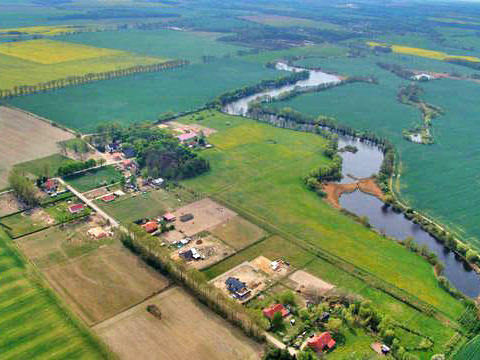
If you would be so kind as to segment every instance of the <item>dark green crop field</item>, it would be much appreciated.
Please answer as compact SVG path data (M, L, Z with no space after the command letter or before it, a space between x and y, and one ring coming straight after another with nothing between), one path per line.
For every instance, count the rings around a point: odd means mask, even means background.
M157 73L147 73L105 81L96 82L77 87L64 88L52 92L14 98L9 102L13 105L27 110L50 119L66 126L86 133L95 131L99 123L116 121L126 124L150 120L155 121L160 113L171 111L178 112L192 110L202 106L207 102L225 91L256 83L263 79L276 78L282 76L284 72L268 69L261 64L238 60L222 60L207 64L196 64L178 69L173 69Z
M309 59L301 63L310 65L321 64L327 69L349 75L375 74L379 81L378 85L358 83L335 88L325 92L302 95L286 102L279 102L271 105L277 107L290 107L310 115L317 115L321 114L335 117L340 123L348 125L360 130L372 131L393 141L400 153L401 165L400 191L402 196L410 205L423 211L448 226L476 247L480 249L480 225L477 214L477 209L480 204L480 193L477 170L480 165L480 155L472 134L478 133L480 129L477 119L478 105L476 100L480 95L480 84L474 82L444 79L421 84L425 91L424 99L428 102L441 107L446 113L433 120L433 134L437 143L429 146L414 144L403 139L402 130L412 128L421 121L420 112L415 108L403 105L395 99L399 86L408 82L376 66L377 57L362 59L337 59L334 63L327 60ZM418 59L399 60L400 56L381 56L381 61L395 62L423 70L429 68L435 71L447 71L446 67L452 66L434 60Z

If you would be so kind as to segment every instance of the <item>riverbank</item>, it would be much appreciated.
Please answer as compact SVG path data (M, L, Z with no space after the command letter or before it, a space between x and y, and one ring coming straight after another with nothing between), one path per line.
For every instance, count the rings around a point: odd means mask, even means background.
M362 192L376 197L381 200L383 199L383 193L382 191L373 178L369 178L365 179L361 179L353 183L340 184L342 183L326 183L323 188L323 189L327 195L325 199L329 204L338 209L342 209L342 206L340 204L340 198L343 194L347 193L351 193L358 190L362 191Z

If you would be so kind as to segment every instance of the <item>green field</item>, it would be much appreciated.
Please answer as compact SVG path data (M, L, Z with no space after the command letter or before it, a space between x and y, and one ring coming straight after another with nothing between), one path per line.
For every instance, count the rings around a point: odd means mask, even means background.
M193 32L166 30L130 30L126 31L108 31L97 33L85 33L73 35L65 35L58 37L58 39L79 44L84 44L97 47L124 50L145 56L166 57L187 60L194 62L202 62L202 56L214 56L220 58L227 55L234 56L238 50L245 48L228 44L217 40L222 34L217 33Z
M103 167L94 169L84 173L77 175L73 175L65 178L66 182L72 186L77 190L81 192L85 192L102 186L119 182L123 175L112 166L105 166Z
M11 237L16 238L31 232L42 229L48 227L48 223L41 218L36 216L36 217L29 216L24 212L5 217L0 220L0 223L3 229L8 232Z
M420 114L416 109L397 103L396 96L398 87L405 82L388 72L378 69L375 64L376 59L366 59L338 60L334 63L321 61L323 67L347 74L373 74L380 80L380 85L354 84L332 89L326 92L303 95L289 101L277 103L271 106L280 107L287 106L311 115L322 114L335 117L340 123L348 125L360 130L374 130L377 134L388 137L396 146L400 154L402 169L400 194L410 205L421 210L445 224L475 246L480 249L480 226L476 214L477 202L472 200L480 197L480 192L476 170L480 160L475 151L475 141L469 140L472 133L477 133L480 129L476 119L477 105L474 99L480 95L480 86L474 82L447 80L440 80L420 85L425 89L424 99L428 102L440 106L446 113L433 121L433 133L436 143L431 146L420 146L404 140L401 130L411 128L420 121ZM425 59L421 61L408 60L405 65L421 69L429 68L438 71L449 71L440 62ZM311 59L308 65L321 64L317 59Z
M157 119L159 114L169 111L178 112L192 110L202 106L216 96L228 90L243 86L254 84L264 79L281 77L284 73L265 68L263 64L259 64L255 62L232 59L206 64L195 64L179 69L173 69L158 73L145 73L127 77L91 83L82 86L59 89L54 92L14 98L8 101L13 105L27 110L50 119L65 126L86 132L94 132L98 123L116 121L127 124L148 120L153 121Z
M473 339L454 356L454 360L474 360L478 359L478 355L480 354L480 336L478 336Z
M185 203L177 200L177 197L170 193L163 190L156 190L132 196L126 196L109 203L104 203L100 200L98 200L98 204L107 212L122 223L127 223L144 218L150 218L162 216L166 212L174 209Z
M26 263L13 246L7 235L0 228L0 266L2 270L2 280L0 284L0 313L2 317L2 330L0 334L0 358L5 359L92 359L107 358L107 351L89 332L85 327L60 305L59 301L52 291L47 289L45 284L35 269Z
M20 169L28 173L32 174L36 176L52 176L56 175L58 168L73 162L75 161L63 155L59 154L55 154L50 156L26 162L15 165L15 167ZM71 140L76 140L75 138Z
M434 277L431 266L419 257L405 250L401 246L374 233L333 209L305 187L301 177L326 160L321 154L321 150L325 143L323 139L315 135L280 129L261 124L245 119L217 114L204 119L201 124L220 130L209 138L216 148L203 153L211 163L212 171L205 175L186 181L185 185L220 200L233 207L273 226L289 236L294 237L298 243L306 244L326 250L413 294L424 301L434 305L455 320L463 310L463 306L442 290ZM178 120L189 122L191 117Z

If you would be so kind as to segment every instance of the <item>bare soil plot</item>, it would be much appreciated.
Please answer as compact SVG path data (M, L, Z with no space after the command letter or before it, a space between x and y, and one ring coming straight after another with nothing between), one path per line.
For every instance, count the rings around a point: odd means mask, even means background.
M209 230L214 235L219 238L237 250L239 250L259 240L268 234L264 230L239 216L235 216L234 218L228 219L224 222Z
M230 296L231 294L228 290L225 283L229 277L238 278L240 281L245 283L247 288L251 291L250 295L240 302L245 302L256 296L260 292L272 283L272 279L269 278L268 275L252 264L248 262L245 262L231 269L225 273L212 280L213 285L222 290L226 294Z
M275 270L272 266L272 260L269 259L263 256L259 256L251 261L249 263L258 268L267 274L272 277L279 278L286 276L290 272L292 271L292 268L283 262L279 262Z
M175 230L174 230L163 233L160 237L160 239L166 243L168 243L172 244L181 240L184 238L184 235L181 233Z
M101 226L108 230L103 219L97 216L92 216L80 219L68 224L47 229L18 239L16 243L23 253L40 268L44 268L85 254L93 251L102 245L114 243L115 239L111 237L107 237L100 239L94 239L86 233L89 229Z
M23 205L19 202L16 196L11 192L7 193L5 193L1 195L0 196L0 217L6 216L22 210L24 209Z
M74 310L80 316L90 325L106 319L134 305L165 288L169 283L167 279L149 267L137 257L119 244L110 246L101 247L96 251L63 264L53 266L43 271L52 286L66 301Z
M197 124L183 124L178 122L172 121L166 123L167 125L175 131L179 133L194 132L198 133L203 132L205 136L209 136L214 133L218 131L217 130L210 128Z
M290 282L289 286L293 288L298 292L304 293L307 292L315 292L320 294L324 294L334 288L335 286L322 280L318 277L314 276L307 272L302 270L298 270L291 275L289 277Z
M175 223L175 228L188 236L191 236L205 230L209 229L222 223L234 217L236 213L229 209L219 204L208 198L206 198L180 208L173 213L177 219ZM181 215L191 214L195 217L191 220L184 222L180 220Z
M200 303L185 291L176 287L167 290L156 296L94 327L94 329L113 351L119 355L120 359L136 359L149 360L164 359L187 360L255 360L261 358L262 347L247 337L238 329L234 327ZM162 314L162 318L158 319L146 311L146 307L151 304L157 305Z
M235 250L229 246L213 236L209 235L208 236L194 240L187 245L175 251L172 255L172 260L178 260L181 258L180 254L188 251L194 248L205 259L199 259L197 260L193 259L186 262L192 267L200 270L218 262L228 256L236 252Z
M37 118L22 111L0 106L0 189L6 186L8 173L15 164L24 162L48 156L60 152L56 142L67 140L74 137L72 134L61 129L53 126Z

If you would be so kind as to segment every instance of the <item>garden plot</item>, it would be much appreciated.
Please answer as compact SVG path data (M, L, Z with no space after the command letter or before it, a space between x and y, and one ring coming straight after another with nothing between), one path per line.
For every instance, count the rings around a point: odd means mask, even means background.
M191 266L200 270L218 262L232 254L236 251L220 240L210 235L208 235L204 237L192 240L189 244L175 251L172 255L172 259L175 260L183 259Z
M62 226L52 227L43 231L28 235L16 240L16 244L28 258L40 268L48 267L88 253L106 244L110 244L115 241L109 229L105 224L105 220L98 216L88 216ZM95 235L90 231L93 229L102 230Z
M176 217L175 225L176 229L188 236L192 236L200 232L216 226L234 217L236 213L229 209L215 202L208 198L206 198L180 208L173 213ZM181 220L182 217L190 214L194 217L190 220L186 221Z
M176 287L168 290L94 327L94 329L113 351L122 359L136 359L152 360L156 359L201 360L252 360L261 359L262 347L244 335L240 330L212 312L183 289ZM161 319L156 318L145 309L149 305L156 305L161 312Z
M43 229L55 224L55 219L42 208L34 208L36 209L29 210L2 218L0 222L2 226L12 238L17 238L32 232Z
M256 296L260 292L273 283L273 280L268 275L268 274L262 271L250 262L244 262L212 280L213 285L222 290L226 294L235 298L235 294L228 290L226 283L227 279L234 278L245 284L246 290L250 292L241 298L236 297L241 303L245 302Z
M227 219L226 221L209 230L214 235L219 238L237 250L242 249L266 236L267 234L264 230L239 216Z
M167 279L147 265L141 260L119 244L105 246L88 255L79 257L71 261L50 267L44 270L46 277L55 290L59 293L81 318L91 325L110 317L157 293L169 285Z

